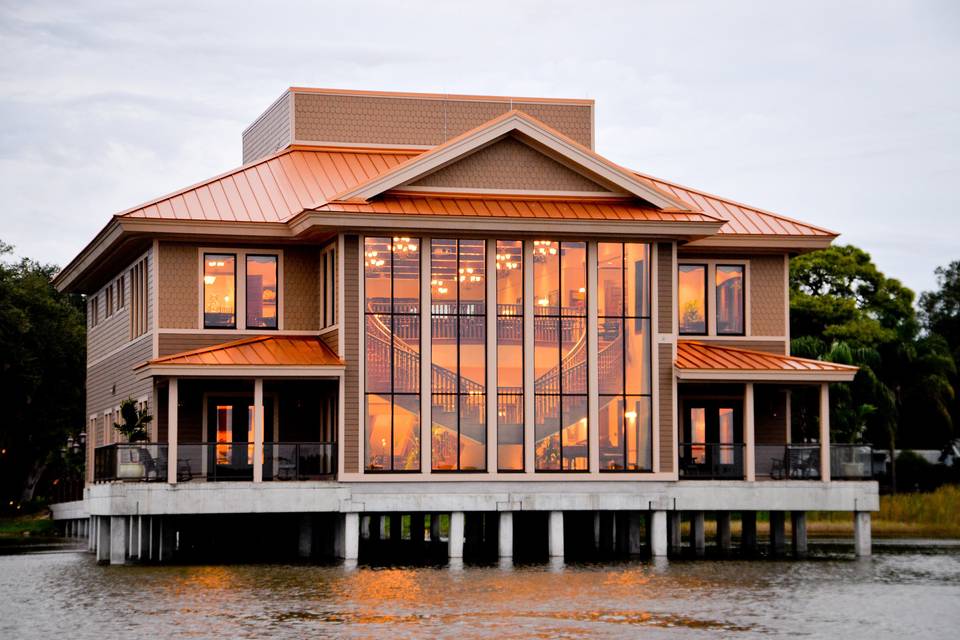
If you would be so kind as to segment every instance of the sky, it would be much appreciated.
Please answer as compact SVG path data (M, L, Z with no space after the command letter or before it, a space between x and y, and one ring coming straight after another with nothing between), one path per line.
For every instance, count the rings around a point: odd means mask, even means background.
M118 212L241 164L241 131L289 86L581 98L596 99L597 151L615 162L643 172L839 231L842 241L868 250L881 270L918 292L935 287L934 269L960 256L960 2L944 2L592 1L358 2L152 2L0 0L0 240L16 246L16 254L63 266Z

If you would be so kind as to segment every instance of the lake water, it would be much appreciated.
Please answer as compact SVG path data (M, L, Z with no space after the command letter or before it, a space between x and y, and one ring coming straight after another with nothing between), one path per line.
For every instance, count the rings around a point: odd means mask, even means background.
M849 547L814 544L810 560L703 560L598 564L385 568L302 565L138 566L97 567L91 554L64 548L0 556L0 638L255 638L497 638L764 637L865 638L957 638L960 627L960 543L906 541L894 544L876 542L872 559L854 560Z

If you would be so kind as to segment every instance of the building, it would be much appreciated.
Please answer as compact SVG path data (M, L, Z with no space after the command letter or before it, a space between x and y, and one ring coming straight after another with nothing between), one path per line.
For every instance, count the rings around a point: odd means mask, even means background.
M829 442L829 384L852 380L855 368L789 356L789 257L831 245L835 232L632 171L596 154L592 100L384 93L290 88L243 132L243 166L116 215L55 280L59 289L88 294L88 484L84 502L58 506L57 518L79 522L101 560L164 559L235 518L256 513L260 527L295 530L298 550L306 556L326 550L351 560L383 538L442 541L451 558L462 557L464 541L490 542L507 558L516 540L558 557L572 552L575 540L662 555L679 547L681 517L690 518L693 551L703 551L705 512L716 518L720 548L730 548L730 513L742 514L744 547L754 544L756 511L770 512L773 548L784 545L785 513L792 514L795 548L805 550L805 511L834 510L855 513L858 553L869 553L870 511L878 509L877 485L869 479L870 451ZM135 399L153 415L150 444L119 443L112 425L125 398Z

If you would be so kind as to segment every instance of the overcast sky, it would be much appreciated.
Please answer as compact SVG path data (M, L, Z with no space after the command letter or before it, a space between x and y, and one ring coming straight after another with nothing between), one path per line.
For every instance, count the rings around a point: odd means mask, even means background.
M620 2L493 2L237 2L15 2L0 0L0 239L16 245L18 254L65 265L116 212L241 164L241 131L289 86L590 98L597 100L597 151L615 161L647 173L840 231L842 241L866 248L883 270L919 292L934 285L933 269L960 255L960 2Z

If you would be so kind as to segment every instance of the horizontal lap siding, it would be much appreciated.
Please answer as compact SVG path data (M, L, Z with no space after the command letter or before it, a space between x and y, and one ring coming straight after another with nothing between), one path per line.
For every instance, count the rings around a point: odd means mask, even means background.
M359 291L359 240L357 236L346 236L344 240L343 278L344 294L344 307L341 312L342 326L342 339L344 343L344 357L346 364L344 380L344 471L348 473L358 473L360 468L359 441L362 422L361 415L359 377L359 328L358 313L360 308Z
M771 385L755 385L755 444L781 444L787 442L786 399L786 391L782 388Z
M659 449L660 471L666 473L671 473L674 469L674 462L673 443L675 438L674 427L674 419L675 403L673 389L674 376L673 359L673 347L669 344L659 344L658 348L659 366L658 382L659 388Z
M245 164L269 155L287 146L291 140L290 121L290 102L292 98L291 93L287 93L278 100L249 128L242 134L243 163Z
M782 355L786 355L786 344L784 340L765 340L761 339L751 340L732 340L716 339L698 336L691 339L703 342L712 345L750 350L767 352Z
M657 310L658 318L657 326L660 333L672 334L673 330L673 247L672 243L659 243L658 248L658 260L657 264L658 282L658 306Z
M339 341L339 331L333 330L320 335L320 338L334 353L338 353Z
M248 336L235 333L199 333L160 333L158 341L158 357L165 356L186 351L208 347L240 339Z

